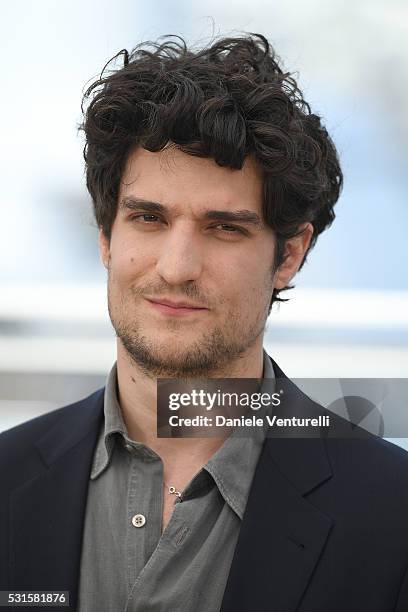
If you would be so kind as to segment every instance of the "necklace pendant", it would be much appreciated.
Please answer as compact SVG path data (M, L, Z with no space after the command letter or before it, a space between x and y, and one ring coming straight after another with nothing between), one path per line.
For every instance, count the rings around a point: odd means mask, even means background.
M181 497L181 493L179 491L178 492L174 486L169 486L168 490L169 494L174 494L178 497Z

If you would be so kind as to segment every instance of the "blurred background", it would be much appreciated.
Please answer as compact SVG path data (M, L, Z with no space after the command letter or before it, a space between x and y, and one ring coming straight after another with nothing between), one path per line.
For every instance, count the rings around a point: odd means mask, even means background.
M0 431L83 396L102 385L115 359L115 340L107 312L104 267L98 262L97 233L84 180L81 134L77 134L83 90L116 52L164 34L180 34L191 43L207 42L212 35L232 35L243 31L263 33L273 43L286 69L294 72L313 110L322 115L340 153L345 177L344 191L336 209L337 217L331 229L321 236L297 279L296 288L286 294L291 300L272 311L265 336L265 347L290 377L408 377L408 208L407 204L408 98L408 3L404 0L286 0L214 2L116 0L115 4L104 0L19 0L1 3L0 29L3 58L1 108L3 145L0 150L2 236L0 243Z

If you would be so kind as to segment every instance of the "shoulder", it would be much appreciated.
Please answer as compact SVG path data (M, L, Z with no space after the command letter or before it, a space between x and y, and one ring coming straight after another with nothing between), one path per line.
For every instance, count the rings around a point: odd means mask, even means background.
M54 427L60 426L68 429L73 423L88 420L98 401L102 399L104 389L102 388L83 399L65 406L55 409L43 415L34 418L0 433L0 465L7 461L8 463L18 456L23 454L39 439Z
M347 473L349 479L358 479L360 483L375 484L383 489L390 489L397 483L406 485L406 495L408 501L408 452L394 444L376 436L365 438L346 439L338 438L326 439L326 446L328 457L334 473Z
M318 404L312 400L285 374L274 360L270 356L276 378L286 385L291 401L295 399L294 405L300 410L298 416L317 416L321 414L329 415L335 432L334 437L324 436L324 442L328 458L334 473L343 469L347 471L349 478L356 474L364 473L366 478L380 479L389 474L392 482L397 477L406 482L408 481L408 452L400 447L380 437L353 425L349 421ZM289 410L293 409L292 403ZM288 409L285 405L285 413Z

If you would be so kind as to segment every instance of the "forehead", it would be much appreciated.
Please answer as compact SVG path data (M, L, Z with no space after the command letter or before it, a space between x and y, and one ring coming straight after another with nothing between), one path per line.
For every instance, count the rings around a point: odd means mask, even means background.
M263 174L251 157L246 158L243 168L239 170L219 166L213 159L196 157L182 152L175 148L167 148L159 152L151 152L139 147L129 155L121 181L119 196L119 200L127 196L134 196L168 204L183 209L190 207L197 209L210 206L215 209L219 204L225 209L241 207L261 213L263 196Z

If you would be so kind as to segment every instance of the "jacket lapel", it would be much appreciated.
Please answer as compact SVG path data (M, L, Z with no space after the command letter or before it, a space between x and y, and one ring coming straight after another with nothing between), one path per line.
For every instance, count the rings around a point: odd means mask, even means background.
M73 610L76 602L84 516L91 463L100 421L103 414L103 390L99 390L87 399L61 410L61 416L56 423L36 444L36 452L40 453L44 466L42 471L36 477L20 486L12 492L10 506L10 548L11 588L22 590L61 590L70 591L70 606Z
M274 610L281 612L295 612L310 580L332 527L332 520L305 499L306 494L320 486L331 477L331 471L325 449L325 441L319 438L267 438L255 472L220 612L246 612L251 609L260 612ZM309 417L314 405L283 373L273 361L276 376L286 393L285 411L299 415L308 410Z

